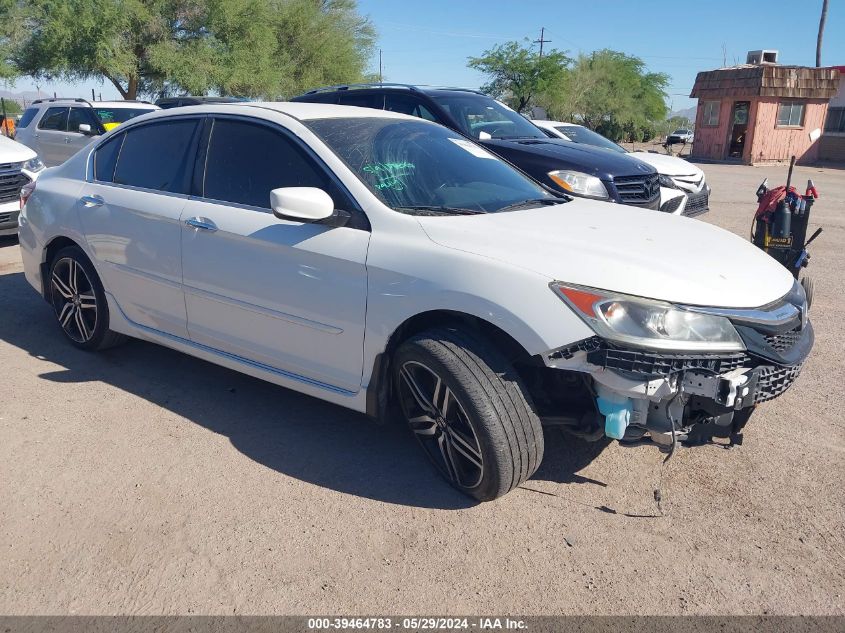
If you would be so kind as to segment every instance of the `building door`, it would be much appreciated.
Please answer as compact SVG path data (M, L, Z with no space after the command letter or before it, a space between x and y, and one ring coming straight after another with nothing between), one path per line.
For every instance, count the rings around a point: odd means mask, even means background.
M747 137L750 102L746 101L739 101L734 102L732 114L732 123L730 131L728 158L742 158L746 139Z

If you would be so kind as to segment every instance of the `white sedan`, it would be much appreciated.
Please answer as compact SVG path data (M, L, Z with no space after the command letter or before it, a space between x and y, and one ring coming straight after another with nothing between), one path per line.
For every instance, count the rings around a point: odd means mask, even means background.
M603 136L581 125L557 121L542 120L531 121L551 136L577 143L581 143L621 153L627 153L655 168L661 176L661 203L660 210L678 215L695 216L709 211L710 186L706 183L704 172L695 165L681 158L653 152L637 151L631 152Z
M157 112L130 120L23 189L20 240L26 280L46 299L66 340L84 350L99 350L136 336L375 417L402 417L433 464L454 487L482 501L500 497L535 473L544 454L543 425L565 426L584 437L653 442L667 450L714 437L737 437L758 403L774 398L792 384L814 342L803 292L783 266L743 239L711 225L645 210L554 194L467 138L432 122L384 111L306 102L195 106Z

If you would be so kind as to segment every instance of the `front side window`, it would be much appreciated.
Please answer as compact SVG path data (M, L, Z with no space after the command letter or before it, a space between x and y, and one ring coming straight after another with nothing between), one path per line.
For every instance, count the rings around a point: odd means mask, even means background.
M53 107L47 109L38 126L39 129L49 131L66 131L67 127L67 122L69 107Z
M777 126L803 127L804 107L805 103L794 101L788 101L779 103L778 109Z
M270 209L270 192L274 189L284 187L313 187L322 189L328 193L337 205L339 196L324 170L318 166L292 141L279 132L266 126L237 120L217 119L213 125L209 142L202 196L210 199Z
M719 119L720 101L706 101L703 106L702 126L714 127L719 125Z
M516 112L503 104L489 97L470 93L465 96L436 95L432 97L439 105L449 112L461 131L468 136L479 140L498 139L547 138L542 131Z
M357 94L354 92L349 93L344 93L340 95L339 102L340 105L344 105L377 109L383 109L384 103L384 99L383 95L377 94Z
M410 115L430 121L437 122L435 115L422 103L417 99L408 95L398 94L387 94L385 97L385 110Z
M198 119L179 119L141 125L127 131L114 172L114 183L174 193L187 193L189 176L192 172L192 166L187 165L193 138L198 126Z
M79 132L79 124L86 124L91 127L91 131L95 133L99 131L99 124L93 116L90 108L82 108L72 107L68 117L68 124L67 129L71 132Z
M530 201L557 202L561 200L491 153L449 129L421 121L374 118L333 118L305 121L307 125L343 160L364 184L386 205L398 211L413 214L427 214L449 212L495 212L514 205Z
M38 111L38 108L34 108L30 107L25 110L20 120L17 124L17 128L25 128L31 123Z
M555 128L565 135L570 141L584 144L621 153L628 153L625 149L601 135L587 128L574 125L569 126L559 126Z

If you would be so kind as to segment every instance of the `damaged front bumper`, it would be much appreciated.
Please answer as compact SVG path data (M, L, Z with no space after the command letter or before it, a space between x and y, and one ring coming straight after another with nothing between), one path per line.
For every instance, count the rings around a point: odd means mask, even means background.
M603 425L603 435L628 442L648 440L664 447L674 446L677 442L700 443L716 437L730 437L734 441L741 442L741 431L757 404L777 397L794 383L813 345L814 335L811 323L802 314L800 319L784 323L747 322L740 319L734 323L746 347L743 352L678 354L624 347L595 336L547 354L546 365L551 368L573 371L589 375L597 413L595 422Z

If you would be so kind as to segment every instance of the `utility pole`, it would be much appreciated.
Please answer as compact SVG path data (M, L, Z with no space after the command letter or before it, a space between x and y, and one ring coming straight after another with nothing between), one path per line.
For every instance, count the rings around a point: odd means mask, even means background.
M539 43L540 47L539 52L539 58L541 59L543 55L543 51L544 43L549 43L552 41L544 39L544 27L541 27L540 39L534 41L533 43Z
M379 83L381 84L383 81L383 75L382 54L382 49L379 49Z
M821 67L821 54L823 38L828 10L828 0L823 0L817 39L816 54L816 67Z

